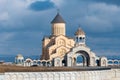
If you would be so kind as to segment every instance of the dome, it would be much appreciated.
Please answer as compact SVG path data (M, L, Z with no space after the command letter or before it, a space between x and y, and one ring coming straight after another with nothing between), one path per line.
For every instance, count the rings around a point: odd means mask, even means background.
M23 59L24 57L20 54L19 53L16 57L16 59Z
M57 13L57 14L54 19L53 19L51 23L65 23L65 22L59 13Z
M85 33L81 28L77 28L79 29L75 32L75 35L85 35Z

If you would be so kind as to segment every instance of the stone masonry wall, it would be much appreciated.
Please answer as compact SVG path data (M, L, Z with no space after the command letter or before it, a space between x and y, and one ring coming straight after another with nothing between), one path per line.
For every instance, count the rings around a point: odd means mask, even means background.
M120 69L111 69L113 70L109 70L95 71L74 71L58 72L7 72L3 74L5 75L1 74L0 75L0 80L120 80Z

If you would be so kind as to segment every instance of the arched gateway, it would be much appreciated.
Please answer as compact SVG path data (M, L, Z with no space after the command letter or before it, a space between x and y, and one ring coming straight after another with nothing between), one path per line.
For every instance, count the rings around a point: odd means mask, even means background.
M95 66L96 65L95 61L95 57L96 57L94 53L90 50L91 49L87 47L85 43L86 38L85 35L84 31L83 30L79 28L75 33L75 45L67 55L67 66ZM80 55L82 58L82 59L81 63L76 62L79 60L77 60Z
M77 46L73 48L72 51L67 54L67 66L95 66L96 65L95 62L95 54L94 53L90 51L90 49L84 46ZM79 65L79 63L77 63L77 58L81 56L82 57L82 61Z
M73 62L75 62L73 66L75 65L76 66L89 66L90 61L89 63L90 59L90 58L87 52L81 50L81 51L76 52L75 56L76 55L74 58L76 61Z

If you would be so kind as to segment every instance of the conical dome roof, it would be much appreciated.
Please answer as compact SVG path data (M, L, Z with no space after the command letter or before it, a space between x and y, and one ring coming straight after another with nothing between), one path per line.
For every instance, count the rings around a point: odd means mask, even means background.
M23 59L24 57L20 54L19 53L16 57L16 59Z
M77 28L79 29L75 32L75 35L85 35L85 33L81 28Z
M57 14L54 19L53 19L51 23L65 23L65 22L59 13L57 13Z

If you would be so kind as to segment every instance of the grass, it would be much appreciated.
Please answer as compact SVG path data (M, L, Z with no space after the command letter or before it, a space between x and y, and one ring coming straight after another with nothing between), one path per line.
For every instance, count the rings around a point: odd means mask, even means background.
M56 71L74 71L79 69L70 68L66 67L25 67L21 66L9 65L0 65L0 71L1 73L8 72L43 72Z
M110 68L96 67L84 67L80 68L70 67L26 67L22 66L10 65L0 65L0 73L9 72L51 72L52 71L53 72L60 71L58 72L63 71L87 71L100 70L109 70Z

